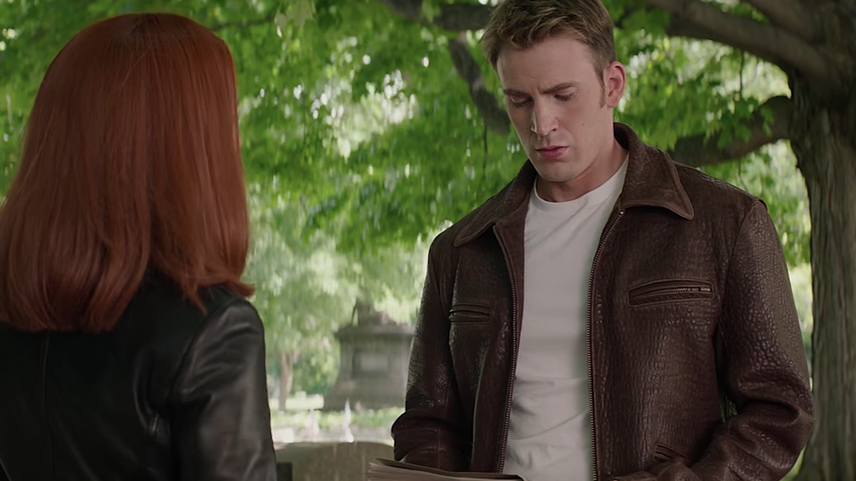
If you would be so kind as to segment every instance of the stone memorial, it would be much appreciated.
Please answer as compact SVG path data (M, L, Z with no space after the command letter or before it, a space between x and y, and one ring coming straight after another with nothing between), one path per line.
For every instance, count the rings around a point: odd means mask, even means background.
M414 331L412 326L396 322L386 313L375 310L371 303L359 300L355 304L351 324L340 328L335 334L340 346L340 365L338 375L334 385L325 397L323 410L342 410L348 400L351 407L357 409L375 409L391 407L403 407L407 378L409 357Z

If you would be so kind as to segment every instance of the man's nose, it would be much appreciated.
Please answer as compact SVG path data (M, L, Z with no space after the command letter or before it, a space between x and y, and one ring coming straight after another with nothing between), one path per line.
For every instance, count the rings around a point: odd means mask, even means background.
M532 111L531 128L532 132L536 133L539 137L544 137L556 130L558 122L555 115L550 108L542 103L540 105L536 102Z

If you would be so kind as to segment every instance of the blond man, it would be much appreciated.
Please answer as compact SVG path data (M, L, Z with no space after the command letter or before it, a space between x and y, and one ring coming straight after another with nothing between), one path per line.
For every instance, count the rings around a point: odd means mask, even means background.
M673 161L667 154L642 142L630 127L612 120L626 85L625 68L616 60L611 19L600 0L506 0L494 9L481 43L503 86L507 110L528 158L516 178L491 199L438 236L432 244L411 361L405 411L392 427L396 459L450 470L518 473L532 481L603 480L777 480L789 471L806 442L813 422L809 376L786 266L774 226L762 200Z

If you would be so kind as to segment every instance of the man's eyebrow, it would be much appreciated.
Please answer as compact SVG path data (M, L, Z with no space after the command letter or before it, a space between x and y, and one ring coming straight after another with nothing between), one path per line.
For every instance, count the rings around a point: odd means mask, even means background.
M567 82L563 82L552 86L541 92L544 94L553 94L567 89L574 88L579 86L579 82L575 81L569 81ZM515 89L511 88L507 88L502 90L506 95L513 96L528 96L529 94L525 92Z
M548 94L553 94L567 89L574 88L579 86L579 82L575 81L569 81L554 85L543 91L543 93Z
M504 94L508 95L509 96L528 96L528 94L522 91L514 89L508 88L504 89L503 90Z

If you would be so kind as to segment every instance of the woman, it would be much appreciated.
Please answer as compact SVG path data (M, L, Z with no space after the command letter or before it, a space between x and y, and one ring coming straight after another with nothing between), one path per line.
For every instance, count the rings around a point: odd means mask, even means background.
M0 481L81 480L275 480L275 464L266 387L263 326L254 308L245 299L253 290L241 281L248 247L248 218L238 134L233 60L226 43L189 18L166 14L131 14L93 24L74 37L52 62L39 89L29 121L18 171L0 213Z

